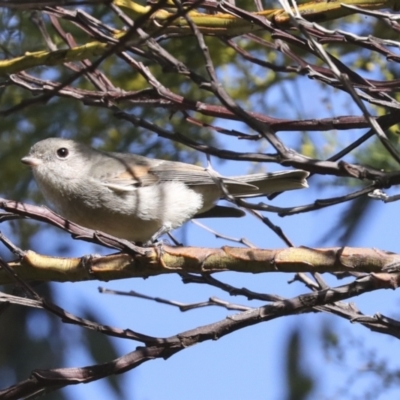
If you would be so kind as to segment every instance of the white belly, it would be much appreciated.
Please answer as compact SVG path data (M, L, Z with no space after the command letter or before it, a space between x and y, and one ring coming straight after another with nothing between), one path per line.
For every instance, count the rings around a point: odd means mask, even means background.
M207 190L204 203L203 196L199 191L203 192L205 188L196 187L193 191L181 182L165 182L161 184L136 188L135 190L124 192L116 192L102 185L95 186L91 183L85 186L93 188L90 192L86 189L75 190L71 192L64 192L49 190L38 182L47 201L51 203L62 216L78 224L91 229L101 231L117 237L135 242L147 242L158 231L162 228L169 230L178 227L191 218L197 213L208 210L219 196L219 191L217 187L212 190Z

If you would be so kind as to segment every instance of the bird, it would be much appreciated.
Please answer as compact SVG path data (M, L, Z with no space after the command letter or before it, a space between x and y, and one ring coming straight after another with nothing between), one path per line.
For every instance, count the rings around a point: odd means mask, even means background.
M156 159L130 153L107 152L95 149L77 141L61 138L48 138L38 142L32 146L28 154L20 160L30 167L39 189L50 206L63 217L79 225L139 244L155 242L160 236L182 225L191 218L220 217L239 217L245 214L239 208L216 205L217 201L228 194L232 198L251 198L283 191L308 187L306 179L309 173L301 170L296 170L225 177L196 165L180 162Z

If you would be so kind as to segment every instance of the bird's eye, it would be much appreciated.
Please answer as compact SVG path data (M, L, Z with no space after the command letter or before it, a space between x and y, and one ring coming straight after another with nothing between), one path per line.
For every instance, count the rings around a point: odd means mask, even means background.
M67 158L67 157L69 154L69 152L67 148L62 147L57 150L57 154L59 158Z

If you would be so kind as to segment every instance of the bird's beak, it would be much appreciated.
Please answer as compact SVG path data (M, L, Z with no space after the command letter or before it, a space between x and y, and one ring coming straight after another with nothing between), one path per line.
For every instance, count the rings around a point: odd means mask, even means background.
M34 157L28 156L21 158L21 162L29 166L30 167L36 167L42 164L42 160L39 159Z

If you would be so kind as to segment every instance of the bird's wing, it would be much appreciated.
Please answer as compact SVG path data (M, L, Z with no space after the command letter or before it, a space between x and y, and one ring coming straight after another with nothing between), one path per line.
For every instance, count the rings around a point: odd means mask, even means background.
M127 154L109 153L109 158L100 158L101 166L93 168L93 174L95 179L99 180L101 184L116 192L127 192L137 190L138 187L153 185L159 182L160 180L157 176L150 171L152 160L139 156ZM103 173L96 173L96 171L106 171Z
M238 186L244 190L251 191L258 188L250 183L244 182L221 176L214 172L213 173L202 167L196 165L177 162L162 161L157 165L153 166L150 170L150 172L157 176L162 181L179 181L191 186L218 184L218 180L220 180L221 184Z
M158 164L153 166L150 170L150 172L157 176L161 181L179 181L191 186L194 185L199 185L210 184L214 183L209 173L203 168L196 165L176 162L163 161Z
M237 190L250 192L258 190L253 184L229 178L222 177L215 173L212 174L204 168L196 165L177 162L153 159L149 159L138 155L112 153L107 160L101 159L102 164L100 169L108 173L96 177L106 186L111 190L123 192L136 190L139 187L148 186L169 181L182 182L189 186L208 185L216 185L219 178L223 184L228 186L228 191L230 186L235 186Z

